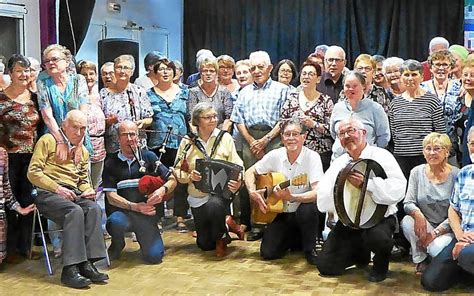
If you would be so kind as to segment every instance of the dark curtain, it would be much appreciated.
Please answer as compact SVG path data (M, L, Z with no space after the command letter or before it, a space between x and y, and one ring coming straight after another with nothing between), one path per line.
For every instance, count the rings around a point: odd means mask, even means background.
M187 73L195 72L195 53L202 48L208 48L216 55L229 54L237 60L248 57L249 53L256 50L265 50L270 54L273 64L284 58L288 58L299 64L311 53L317 44L337 45L342 46L346 51L349 66L360 53L379 54L386 56L398 56L402 58L413 58L422 61L427 58L429 41L436 36L442 36L449 40L451 44L463 44L464 0L303 0L184 0L184 67Z
M44 0L39 2L40 16L40 42L42 50L48 46L49 44L53 44L57 42L56 29L56 13L55 0Z
M87 33L96 0L60 0L59 15L59 43L67 47L73 55L76 55L82 44ZM72 33L71 28L70 17L71 19L74 35ZM68 14L68 8L67 4L69 4L69 10L70 14Z

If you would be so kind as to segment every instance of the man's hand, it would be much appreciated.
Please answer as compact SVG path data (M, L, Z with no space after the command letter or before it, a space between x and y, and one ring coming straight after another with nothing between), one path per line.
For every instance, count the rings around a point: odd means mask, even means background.
M260 210L264 213L266 213L268 208L264 198L264 193L266 189L258 189L260 190L249 191L249 196L258 206Z
M252 153L256 156L262 153L269 142L266 137L264 137L258 140L254 140L250 145L250 149Z
M156 214L156 211L154 206L147 203L142 202L140 203L136 203L133 208L133 210L145 215L152 216Z
M153 206L162 202L165 195L165 188L166 187L162 186L161 187L157 189L152 193L149 196L148 194L148 199L146 203Z
M242 182L240 178L236 181L235 180L231 180L228 182L228 186L229 190L233 193L235 193L240 189Z
M96 191L94 189L90 188L85 191L83 192L82 193L80 196L82 198L88 199L95 200L96 196Z
M190 174L190 179L195 182L199 182L202 178L201 174L197 171L196 170L192 170Z
M67 159L68 158L69 148L67 144L68 143L57 143L56 147L55 156L56 160L60 163L64 163Z
M32 204L28 206L24 208L23 208L20 206L16 208L16 211L20 214L24 216L28 214L34 210L35 208L35 204Z
M459 241L464 242L470 243L474 243L474 232L469 232L465 231L463 234L463 235L459 240Z
M357 171L353 170L354 171L351 171L347 178L348 181L354 186L361 189L364 182L364 175L361 173Z
M286 201L290 201L292 200L292 196L289 190L289 188L282 189L278 186L275 186L273 193L276 198Z
M71 201L75 201L77 198L76 194L73 191L66 188L62 186L59 186L56 191L55 193L62 197Z

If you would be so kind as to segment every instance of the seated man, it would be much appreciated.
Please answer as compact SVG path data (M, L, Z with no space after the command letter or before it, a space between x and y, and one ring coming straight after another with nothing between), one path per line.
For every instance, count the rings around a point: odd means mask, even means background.
M449 223L454 233L455 237L431 262L423 274L421 281L422 286L427 290L432 291L442 291L446 290L459 281L467 276L472 284L472 277L474 274L474 173L474 165L467 165L460 170L455 181L454 190L450 199L450 206L448 210ZM467 144L471 160L474 164L474 127L470 127L467 136Z
M158 226L159 218L156 214L155 206L163 201L163 198L175 188L176 184L174 177L170 176L166 183L148 195L139 192L139 180L144 174L157 173L162 180L166 180L168 173L168 169L160 163L156 168L158 158L152 151L138 150L138 127L133 121L124 121L119 124L117 132L120 150L106 159L103 174L103 190L106 194L107 230L111 237L111 244L109 248L109 256L111 260L118 259L122 250L125 246L124 236L126 232L134 232L140 245L143 259L147 262L153 264L161 263L165 251Z
M51 134L46 134L38 140L29 166L27 176L31 183L38 188L38 194L34 201L38 209L43 216L53 221L63 228L63 268L60 282L70 287L77 288L85 288L92 282L104 282L109 278L107 274L98 272L93 263L106 257L105 247L101 225L101 210L98 204L94 201L96 194L89 182L88 169L89 154L86 148L82 145L87 124L87 116L79 110L73 110L68 112L62 126L61 130L68 142L69 150L67 159L62 162L58 161L56 155L56 141Z
M260 253L263 258L269 260L281 258L288 249L301 248L304 252L308 263L315 265L316 255L314 251L318 228L318 220L316 204L316 186L323 175L322 165L320 157L317 153L303 146L306 136L306 128L298 119L290 119L282 123L281 135L282 143L286 146L271 151L249 168L245 175L245 181L251 198L265 214L268 208L263 196L265 189L256 190L256 179L257 175L275 172L282 173L286 179L290 180L302 174L307 174L307 181L301 186L291 186L281 190L279 186L275 187L274 195L283 201L284 209L268 226L264 234L260 248Z
M342 274L346 268L355 264L359 266L366 265L370 262L370 252L374 252L373 266L368 279L373 282L383 281L386 277L388 270L391 252L394 242L392 236L396 228L397 221L395 215L397 211L397 203L403 199L407 182L398 164L392 154L384 149L367 145L366 138L366 131L362 123L356 119L350 118L341 121L336 127L337 134L346 153L335 159L320 182L323 186L318 186L317 195L317 205L321 212L335 212L334 199L334 186L339 173L352 161L363 159L372 159L379 163L387 175L385 179L378 177L371 178L367 185L367 191L372 192L372 198L375 203L388 206L383 219L371 228L357 230L349 227L338 221L330 233L322 248L317 261L317 266L321 275L333 276ZM363 176L360 172L352 171L347 179L354 187L362 188Z

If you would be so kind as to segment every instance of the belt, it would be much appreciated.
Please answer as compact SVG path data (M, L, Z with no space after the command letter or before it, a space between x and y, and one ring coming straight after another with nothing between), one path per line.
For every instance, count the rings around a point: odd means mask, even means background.
M260 131L268 131L272 130L272 127L271 127L267 125L261 124L257 124L259 125L254 125L248 128L250 129Z

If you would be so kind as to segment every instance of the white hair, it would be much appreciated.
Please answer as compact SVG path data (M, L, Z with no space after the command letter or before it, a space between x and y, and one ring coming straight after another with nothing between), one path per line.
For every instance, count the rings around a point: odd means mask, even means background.
M213 55L212 51L207 49L200 49L196 54L196 59L200 57L202 55Z
M30 62L30 67L36 69L34 70L39 71L41 70L41 66L40 62L36 59L32 57L28 57L28 59Z
M433 47L434 47L437 45L444 45L446 48L447 51L449 47L449 43L448 40L443 37L435 37L430 41L429 46L429 52L431 55L432 51Z
M391 67L395 67L400 68L400 67L404 61L404 60L398 57L389 57L383 61L383 72L385 73L387 68Z
M359 129L365 130L364 124L359 120L351 116L351 117L344 119L335 124L335 128L336 132L339 132L339 129L341 125L345 124L352 123L353 126Z
M329 54L327 53L333 52L342 53L343 58L345 61L346 57L346 54L343 48L339 46L335 45L330 45L326 51L325 56Z
M207 60L212 60L216 59L216 58L210 50L201 50L199 51L204 51L198 56L197 54L196 63L196 68L199 70L204 60L209 59Z
M473 138L474 132L474 126L471 126L468 131L467 138L468 142L471 141L472 136Z
M268 66L271 65L271 60L269 54L265 51L257 51L250 53L249 58L250 63L257 61L263 61L264 64Z

